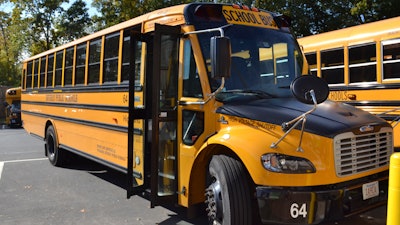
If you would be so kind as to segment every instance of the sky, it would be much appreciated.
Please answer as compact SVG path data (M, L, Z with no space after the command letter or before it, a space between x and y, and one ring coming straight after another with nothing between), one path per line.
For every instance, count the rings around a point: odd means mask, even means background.
M88 14L89 12L89 16L93 16L93 15L98 13L96 9L91 6L92 0L84 0L84 1L89 9ZM1 4L0 5L0 11L4 11L10 13L12 10L13 4L8 2L7 3ZM70 3L65 5L67 6L66 7L74 2L74 0L70 0Z

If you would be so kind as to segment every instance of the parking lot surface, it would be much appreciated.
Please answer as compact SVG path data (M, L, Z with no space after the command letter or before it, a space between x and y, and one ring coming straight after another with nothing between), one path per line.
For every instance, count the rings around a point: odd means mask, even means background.
M200 225L207 224L207 220L204 216L190 220L186 218L184 211L180 209L168 209L161 207L150 208L150 203L147 199L137 196L126 199L126 193L123 187L125 180L125 175L85 159L77 158L66 167L60 168L52 166L44 156L44 142L29 135L22 129L0 129L0 225L49 225L53 224L62 225L73 225L77 224L94 225L112 224L117 225L131 224L138 225L151 224L170 225L174 224L185 225ZM338 222L329 223L325 225L386 225L386 207L382 207L363 214L354 216Z

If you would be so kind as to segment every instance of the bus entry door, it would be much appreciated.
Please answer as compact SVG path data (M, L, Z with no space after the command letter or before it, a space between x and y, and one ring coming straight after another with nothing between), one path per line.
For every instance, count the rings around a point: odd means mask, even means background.
M145 137L147 132L145 126L148 116L144 91L145 91L144 84L144 74L141 74L140 70L142 61L141 60L143 45L144 44L141 40L140 29L134 30L126 30L124 36L124 44L130 47L128 52L129 56L125 58L130 60L123 63L129 64L129 92L128 97L129 101L128 118L128 139L127 182L127 198L128 198L135 194L140 193L145 189L145 183L146 175L144 165L145 167Z
M155 29L153 55L152 102L152 140L151 163L151 206L153 207L161 203L170 202L176 202L177 196L177 109L178 71L178 55L180 27L174 27L155 24Z

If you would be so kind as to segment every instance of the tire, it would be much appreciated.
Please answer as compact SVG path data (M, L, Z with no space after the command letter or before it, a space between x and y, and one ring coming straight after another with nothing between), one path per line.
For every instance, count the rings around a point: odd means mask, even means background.
M57 137L54 129L52 125L47 128L46 135L46 141L45 139L46 144L45 146L46 150L46 154L51 164L55 166L61 166L63 165L65 160L64 153L60 148L59 150Z
M242 164L237 160L224 155L218 155L213 157L209 165L209 181L205 191L206 201L205 200L207 215L209 220L209 224L234 225L249 225L253 224L252 215L252 200L248 176Z

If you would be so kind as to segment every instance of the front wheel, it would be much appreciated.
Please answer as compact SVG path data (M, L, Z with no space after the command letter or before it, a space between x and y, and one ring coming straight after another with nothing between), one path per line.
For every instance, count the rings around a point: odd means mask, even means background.
M206 209L210 224L233 225L248 225L253 224L252 217L252 207L249 180L246 172L242 164L237 160L224 155L218 155L213 157L209 165L209 182L205 192L206 200Z
M64 153L63 151L59 149L58 144L57 137L54 129L52 125L47 128L46 135L46 144L45 146L46 150L46 154L51 164L55 166L61 166L64 164L65 156L64 158Z

